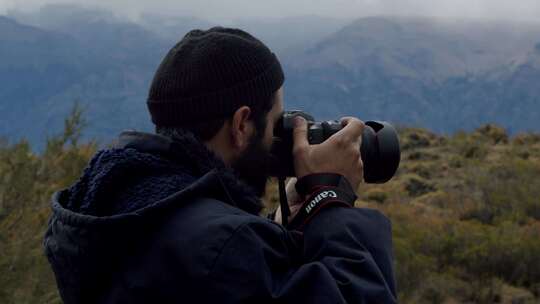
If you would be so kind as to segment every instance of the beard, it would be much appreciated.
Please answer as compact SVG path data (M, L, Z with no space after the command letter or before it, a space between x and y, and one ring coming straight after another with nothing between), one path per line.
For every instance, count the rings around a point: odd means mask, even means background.
M269 178L268 168L268 164L271 159L270 149L264 146L262 138L255 134L252 138L247 148L232 166L239 179L250 186L258 197L264 196L267 182Z

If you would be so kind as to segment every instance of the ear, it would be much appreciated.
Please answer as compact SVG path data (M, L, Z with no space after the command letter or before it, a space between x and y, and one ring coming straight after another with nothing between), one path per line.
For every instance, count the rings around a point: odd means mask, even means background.
M230 133L232 145L235 150L239 151L243 151L248 145L251 137L254 131L254 126L252 121L250 120L251 116L251 111L250 107L246 106L242 106L236 110L232 117L230 122L231 124Z

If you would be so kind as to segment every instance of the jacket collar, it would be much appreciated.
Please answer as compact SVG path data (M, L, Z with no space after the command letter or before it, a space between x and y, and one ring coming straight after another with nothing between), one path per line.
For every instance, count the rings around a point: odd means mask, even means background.
M201 189L204 194L221 200L252 214L257 214L262 210L262 205L260 200L250 186L240 180L232 169L226 166L223 162L216 154L211 151L190 132L186 131L180 131L173 139L162 135L131 130L121 132L113 148L130 148L135 149L140 152L154 154L179 163L186 167L187 173L198 179L204 178L205 183L197 183Z

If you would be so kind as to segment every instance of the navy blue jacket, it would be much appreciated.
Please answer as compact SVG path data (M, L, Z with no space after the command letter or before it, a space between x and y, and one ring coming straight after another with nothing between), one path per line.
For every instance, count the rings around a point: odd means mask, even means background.
M121 133L116 147L99 151L92 159L79 180L69 188L56 192L52 200L53 211L44 240L46 254L54 271L61 296L65 303L353 303L396 303L396 294L392 263L391 227L388 219L376 210L356 208L330 207L322 210L305 227L303 233L288 230L276 223L258 215L261 209L260 201L248 186L237 179L233 172L189 133L180 134L174 141L158 135L133 131Z

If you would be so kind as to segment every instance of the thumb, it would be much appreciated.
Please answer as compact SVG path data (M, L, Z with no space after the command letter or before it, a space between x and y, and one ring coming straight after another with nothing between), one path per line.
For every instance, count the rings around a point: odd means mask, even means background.
M294 119L294 123L293 138L294 142L293 146L293 150L301 150L309 146L308 137L307 138L308 127L307 122L304 118L300 116L296 116Z

